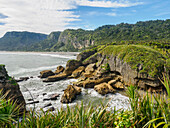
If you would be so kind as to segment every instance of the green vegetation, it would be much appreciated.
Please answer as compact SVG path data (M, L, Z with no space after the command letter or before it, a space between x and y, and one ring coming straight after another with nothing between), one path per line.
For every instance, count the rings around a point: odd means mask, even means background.
M24 32L8 32L1 38L0 39L0 50L11 51L27 51L28 47L29 46L35 43L45 39L47 38L47 35L38 33Z
M7 93L3 95L2 96L2 91L0 91L0 126L3 127L9 127L13 125L13 122L16 122L15 118L19 115L19 105L17 108L16 104L17 103L15 103L9 99L7 100L4 98L6 97L8 93Z
M72 108L67 106L66 110L62 108L55 113L48 112L34 113L30 112L29 114L23 116L23 120L19 122L17 118L14 118L17 113L13 106L9 102L5 102L4 98L0 98L1 103L0 106L0 123L1 127L22 128L29 128L27 127L34 128L56 127L71 128L80 128L89 127L93 128L98 127L108 128L106 127L125 128L143 128L147 127L162 128L162 127L166 128L170 127L170 87L169 89L170 82L169 77L165 76L163 83L165 86L169 97L158 95L160 94L150 95L148 92L145 96L140 96L137 89L133 86L128 87L127 93L129 97L129 102L132 109L126 110L108 110L106 106L102 105L97 107L90 103L86 106L82 103Z
M143 65L143 69L139 71L142 73L146 73L149 74L149 75L154 77L155 76L159 76L164 70L164 65L166 62L166 58L160 53L158 51L146 46L138 45L112 45L108 46L99 52L106 55L111 55L116 56L122 60L130 64L132 68L137 70L139 65Z
M47 39L46 40L46 35L32 33L24 32L16 32L6 33L5 37L0 38L0 50L6 50L39 51L80 51L84 50L88 47L95 46L103 44L103 45L112 44L116 45L129 44L136 44L149 46L154 48L155 49L159 49L161 53L162 52L166 54L169 54L170 44L170 19L166 19L168 20L158 20L152 21L138 22L135 24L131 24L123 23L115 25L106 25L98 28L92 31L91 29L91 31L80 29L75 30L71 29L64 30L63 32L53 32L49 35Z
M18 85L15 79L9 76L8 77L9 82L10 80L10 84L16 86L14 85Z

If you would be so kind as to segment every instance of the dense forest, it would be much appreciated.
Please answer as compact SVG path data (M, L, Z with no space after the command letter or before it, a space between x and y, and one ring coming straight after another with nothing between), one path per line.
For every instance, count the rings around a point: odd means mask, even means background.
M8 32L1 38L0 39L0 50L11 51L24 51L28 50L25 48L35 43L36 42L38 42L47 38L47 35L38 33L29 32L23 31L25 32L18 32L12 31L14 32Z
M123 23L115 25L106 25L90 31L81 29L73 30L75 29L69 29L65 30L62 32L53 32L46 38L46 36L40 34L38 37L34 36L30 38L27 38L30 36L24 36L21 33L16 36L12 37L8 33L3 37L0 40L0 50L10 50L31 51L81 51L87 48L87 47L94 46L101 44L140 44L150 46L152 46L156 48L162 48L169 49L170 47L170 19L166 19L168 20L159 20L140 22L142 21L135 23L137 24L131 24ZM24 34L28 34L25 31Z

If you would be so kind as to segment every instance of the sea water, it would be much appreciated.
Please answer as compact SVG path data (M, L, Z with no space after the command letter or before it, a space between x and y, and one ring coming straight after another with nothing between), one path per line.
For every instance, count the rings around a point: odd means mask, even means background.
M61 81L45 83L38 77L41 70L50 70L55 71L57 66L61 65L65 67L67 61L71 59L76 59L76 55L71 53L49 53L17 52L0 52L0 64L5 64L9 75L15 77L16 79L20 77L32 77L26 81L20 82L19 83L20 88L23 95L26 101L26 103L33 102L29 100L32 100L31 95L34 99L34 101L39 101L39 103L36 103L34 107L33 103L26 106L28 110L35 108L38 112L41 108L45 111L51 107L53 106L54 108L59 109L62 107L66 107L67 105L60 102L61 97L65 91L63 90L67 88L67 85L72 84L72 82L77 81L76 79L61 80ZM80 103L82 100L86 106L89 102L93 103L100 106L101 102L107 104L109 109L114 109L112 108L121 109L128 109L129 105L128 98L118 93L112 94L108 94L104 96L103 96L99 94L93 89L86 89L82 88L82 93L75 98L77 99L72 102L73 103L68 104L69 106L73 106ZM51 101L44 101L45 98L49 98L52 94L58 94L60 95L57 100ZM44 108L45 105L49 104L50 102L52 105Z

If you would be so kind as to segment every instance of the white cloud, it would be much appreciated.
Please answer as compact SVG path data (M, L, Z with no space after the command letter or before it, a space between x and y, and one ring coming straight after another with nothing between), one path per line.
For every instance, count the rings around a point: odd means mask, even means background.
M4 18L0 18L0 23L5 23L5 25L0 25L0 37L4 35L7 31L28 31L46 33L48 34L52 31L61 31L67 28L68 24L69 26L71 21L78 21L80 20L79 15L75 15L73 11L71 11L71 9L75 9L79 6L83 6L102 7L111 7L115 8L120 7L125 7L134 6L142 3L136 2L138 3L131 3L126 1L124 2L119 2L107 1L105 0L101 1L93 0L95 1L83 0L0 0L0 14L2 14L9 17ZM113 12L112 15L116 15Z
M86 0L77 0L77 4L82 6L86 6L99 7L104 7L108 8L108 7L112 8L125 7L136 6L137 5L144 4L141 2L130 3L129 1L122 1L116 2L118 1L113 2L113 0L107 1L109 0L104 0L100 1L96 0L92 1Z
M109 13L108 13L105 15L112 16L117 16L117 14L113 12Z

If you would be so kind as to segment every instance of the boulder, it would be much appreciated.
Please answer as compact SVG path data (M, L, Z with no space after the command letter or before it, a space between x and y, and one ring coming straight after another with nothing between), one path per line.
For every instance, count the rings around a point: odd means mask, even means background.
M85 69L84 77L85 75L85 77L89 77L93 76L94 70L95 72L96 64L94 62L93 64L89 64Z
M65 68L62 66L58 66L56 71L54 72L56 75L64 71Z
M51 76L50 76L46 79L42 81L44 82L53 82L61 80L67 78L68 75L64 73L62 73L57 75Z
M111 86L118 89L124 89L124 87L123 83L119 82L117 82Z
M80 77L80 76L85 69L85 67L83 66L78 67L76 70L75 69L72 73L72 77L74 78L76 78Z
M63 73L69 76L70 75L71 75L74 70L78 68L81 64L81 62L76 60L69 60L66 65L66 67Z
M110 77L108 74L108 76L94 80L86 79L88 80L83 81L83 87L86 88L92 88L96 85L100 84L101 83L107 82L112 79L114 78L110 75Z
M78 96L81 92L81 88L77 87L78 86L68 85L67 89L64 90L64 93L61 98L61 102L64 103L71 103L76 97L77 94Z
M45 71L41 71L40 74L40 78L47 78L47 77L55 75L51 70L43 70Z
M98 92L99 94L104 95L110 93L114 93L115 91L112 87L112 86L106 83L102 83L98 85L96 85L94 86L94 90Z
M89 57L97 52L97 50L95 49L91 49L93 50L86 50L82 52L79 54L78 53L77 60L79 61L83 61Z

